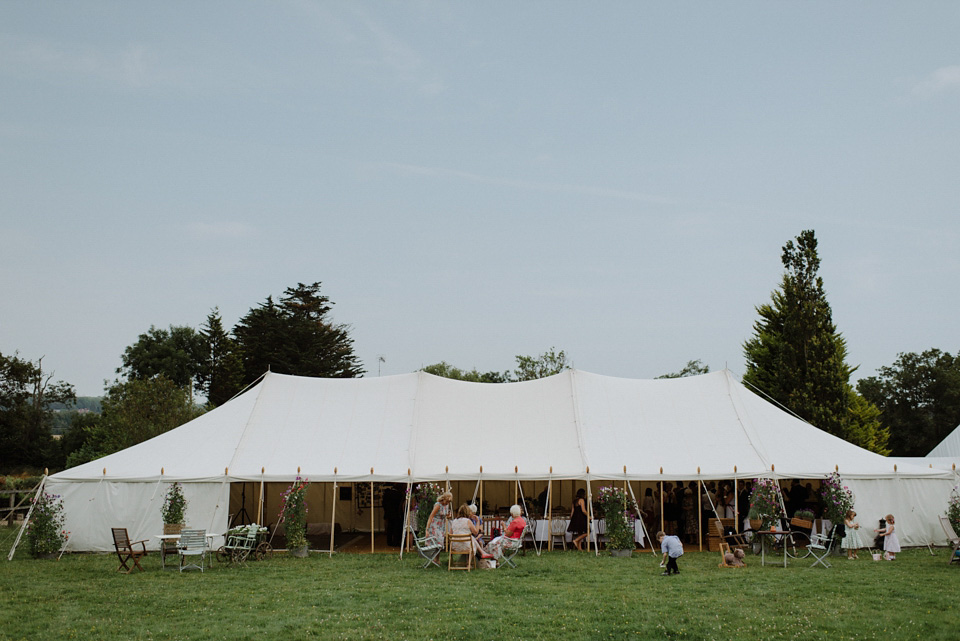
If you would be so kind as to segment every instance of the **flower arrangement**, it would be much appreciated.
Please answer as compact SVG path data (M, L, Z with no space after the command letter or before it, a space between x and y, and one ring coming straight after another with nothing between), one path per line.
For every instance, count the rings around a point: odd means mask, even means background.
M179 483L175 482L168 488L161 511L162 519L164 524L181 525L185 525L185 514L187 503L182 490L182 486Z
M750 497L750 505L749 518L761 520L761 529L767 530L778 524L783 513L779 484L775 480L768 478L760 478L753 481L753 490Z
M44 492L33 501L33 507L27 533L30 552L33 557L38 558L44 556L56 554L64 545L69 535L64 529L63 506L59 496Z
M437 499L445 490L439 485L434 483L419 483L414 490L414 498L416 502L416 506L415 510L417 523L417 531L420 536L425 536L426 527L429 516Z
M960 532L960 486L955 486L948 501L948 507L945 513L952 525L955 532Z
M308 509L306 497L309 480L298 477L281 496L282 504L280 515L284 522L285 531L288 549L301 549L307 547L306 528Z
M854 498L852 493L844 483L838 472L829 474L821 483L820 492L824 507L822 516L835 524L842 524L848 511L854 507Z
M621 488L605 486L600 488L598 495L598 501L605 519L607 543L608 547L613 550L629 550L635 547L634 539L635 537L634 528L632 524L637 510L632 500L628 499L625 490Z

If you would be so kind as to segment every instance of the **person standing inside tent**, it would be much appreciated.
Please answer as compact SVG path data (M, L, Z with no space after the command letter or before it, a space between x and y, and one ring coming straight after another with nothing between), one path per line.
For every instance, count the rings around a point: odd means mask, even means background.
M451 512L452 492L446 491L439 496L427 520L426 533L426 537L432 544L445 545L446 521L451 517Z
M393 547L397 547L401 545L402 541L404 498L404 493L396 483L388 483L384 489L382 496L382 507L386 533L387 545Z
M585 490L581 488L577 492L572 508L569 523L567 529L572 535L572 541L577 550L582 551L582 541L587 538L588 522L588 518L587 509L585 501Z

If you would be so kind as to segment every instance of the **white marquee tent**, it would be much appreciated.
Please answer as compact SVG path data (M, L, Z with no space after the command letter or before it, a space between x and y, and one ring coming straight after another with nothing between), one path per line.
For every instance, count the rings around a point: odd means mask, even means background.
M456 381L422 373L362 379L321 379L268 373L255 386L219 408L156 438L47 478L47 491L63 496L71 550L112 550L109 528L123 525L139 540L162 531L158 506L169 483L182 482L193 514L206 514L202 528L223 533L227 527L231 482L290 482L299 474L315 482L399 482L477 480L560 480L669 481L768 477L818 479L837 469L856 495L860 522L868 526L889 512L895 513L902 544L917 545L942 540L936 516L944 510L955 476L949 471L895 462L855 446L807 424L752 393L726 371L679 379L638 380L607 377L575 369L547 378L519 383L485 384Z

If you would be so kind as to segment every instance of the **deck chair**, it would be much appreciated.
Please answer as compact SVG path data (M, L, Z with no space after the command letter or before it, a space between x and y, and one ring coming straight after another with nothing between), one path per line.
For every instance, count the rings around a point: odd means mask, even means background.
M147 555L147 551L145 547L146 540L131 542L126 528L111 528L115 548L120 564L117 571L129 574L134 568L144 571L138 560ZM132 561L132 566L126 565Z
M449 539L450 545L448 557L448 570L465 570L470 571L474 565L474 557L473 536L468 533L466 534L450 534ZM462 558L466 559L465 564Z
M751 548L751 544L747 542L742 534L736 533L726 534L722 522L718 519L712 519L716 533L721 538L723 543L727 543L731 547L745 549Z
M949 563L951 564L956 563L960 564L960 539L953 528L949 518L945 515L940 515L939 519L942 527L947 537L948 542L951 547L951 551Z
M432 564L440 568L437 558L444 548L444 544L425 537L418 537L413 526L409 524L408 531L420 558L425 560L422 566L423 569Z
M502 550L502 557L499 559L498 568L508 565L514 568L518 567L513 560L516 555L523 547L523 539L529 528L525 527L519 539L508 539Z
M818 565L822 565L825 569L832 567L827 558L831 552L835 541L834 536L836 527L832 527L828 536L820 533L811 536L810 541L807 547L814 559L814 563L810 567L812 568Z
M746 564L742 562L741 565L728 564L726 561L726 555L731 553L732 551L729 544L725 542L721 542L719 545L721 557L721 561L718 565L718 567L723 568L740 568L745 567Z
M561 544L563 549L566 550L566 536L567 522L566 520L554 519L550 523L549 550L554 549L554 542L558 539Z
M186 569L199 569L202 573L204 560L208 552L206 541L205 530L185 529L181 532L181 536L177 551L179 558L179 569L181 573ZM199 565L195 563L184 563L188 556L195 559L199 556Z

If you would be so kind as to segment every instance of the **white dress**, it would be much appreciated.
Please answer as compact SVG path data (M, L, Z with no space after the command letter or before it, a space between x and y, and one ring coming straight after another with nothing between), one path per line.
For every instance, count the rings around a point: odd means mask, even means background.
M854 528L851 524L846 524L845 535L841 542L841 549L850 549L857 550L863 547L859 534L859 530Z
M893 525L887 525L887 532L884 537L884 552L897 553L901 551L901 547Z

